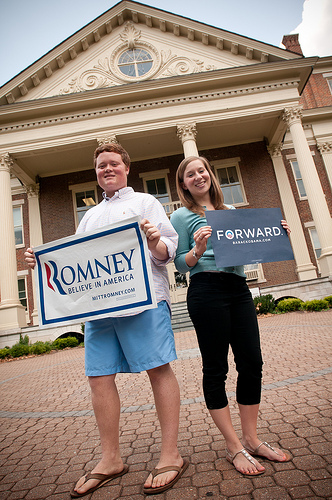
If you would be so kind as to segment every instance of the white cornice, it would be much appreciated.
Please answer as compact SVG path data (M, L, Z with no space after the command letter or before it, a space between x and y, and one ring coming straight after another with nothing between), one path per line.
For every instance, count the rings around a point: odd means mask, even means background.
M292 85L297 81L299 94L306 81L317 58L305 58L292 61L284 61L211 71L200 73L171 77L166 79L152 80L109 88L98 89L72 94L21 102L14 104L0 107L0 124L7 124L15 122L17 124L25 120L37 120L41 126L45 119L51 116L64 119L65 115L74 117L81 113L87 117L99 110L109 109L114 105L118 107L132 105L146 101L171 98L175 96L180 99L182 95L190 94L220 91L232 92L234 88L246 88L266 85L277 85L281 83Z
M0 133L30 129L71 122L88 118L96 118L106 116L112 116L121 113L125 113L138 111L160 107L168 107L172 105L178 105L205 101L213 99L219 99L256 94L264 92L271 92L284 89L294 88L298 85L296 81L292 82L287 82L258 85L244 88L240 87L230 90L196 94L158 100L150 100L145 102L141 101L139 103L128 105L109 107L87 113L85 112L46 119L32 122L28 121L24 123L12 125L0 128Z

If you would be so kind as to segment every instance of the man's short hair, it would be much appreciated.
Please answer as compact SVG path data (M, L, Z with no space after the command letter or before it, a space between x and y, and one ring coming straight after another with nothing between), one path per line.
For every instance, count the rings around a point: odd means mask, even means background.
M94 152L94 168L96 168L96 164L98 156L102 153L105 152L111 152L116 153L120 155L123 162L129 169L130 165L130 157L126 150L119 144L117 143L107 143L98 147Z

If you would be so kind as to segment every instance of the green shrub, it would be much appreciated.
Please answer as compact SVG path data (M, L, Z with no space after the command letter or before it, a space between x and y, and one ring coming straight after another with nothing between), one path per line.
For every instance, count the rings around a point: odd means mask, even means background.
M49 341L47 341L44 343L46 350L46 352L50 352L53 348L53 343Z
M60 338L56 339L53 343L53 348L58 349L63 349L67 347L75 347L77 346L79 342L78 341L75 337L67 337L65 338Z
M27 334L26 336L25 334L24 339L20 333L19 345L20 344L25 345L29 345L29 338Z
M328 303L330 308L332 308L332 295L328 296L323 299L326 300Z
M307 301L302 304L302 309L306 311L319 311L330 308L329 307L329 303L327 300L323 299L319 300L315 300Z
M5 359L5 358L10 356L10 348L1 348L0 351L0 359Z
M10 355L13 357L18 357L22 356L30 354L29 353L29 346L24 344L17 343L10 348Z
M303 301L299 299L295 298L287 298L289 299L284 299L278 302L277 306L276 307L279 312L289 312L293 311L300 310L303 303Z
M37 342L31 345L29 349L32 354L42 354L48 351L47 347L44 342L38 341Z
M253 299L257 314L265 314L274 312L276 306L275 305L275 301L272 295L268 294L269 295L262 295L258 296Z

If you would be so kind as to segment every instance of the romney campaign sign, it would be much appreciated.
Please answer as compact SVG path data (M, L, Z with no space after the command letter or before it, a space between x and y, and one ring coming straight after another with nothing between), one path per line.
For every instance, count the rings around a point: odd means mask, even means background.
M150 259L145 234L140 228L140 217L134 217L111 225L105 226L100 229L68 237L39 246L34 249L37 263L37 286L38 294L40 327L55 326L114 316L123 316L140 312L157 306L153 283Z
M268 209L246 209L228 210L206 211L206 218L208 223L212 228L211 242L214 252L217 267L228 267L249 264L289 260L294 258L289 239L286 231L281 224L282 215L280 208L270 208Z

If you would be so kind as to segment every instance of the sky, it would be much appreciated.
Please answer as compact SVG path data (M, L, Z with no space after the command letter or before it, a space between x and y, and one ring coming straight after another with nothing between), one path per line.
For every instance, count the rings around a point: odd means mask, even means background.
M229 31L280 47L283 36L292 33L299 33L299 39L304 56L332 56L332 0L166 0L146 0L141 3L161 9ZM1 31L0 48L0 87L7 82L57 45L119 2L114 0L30 0L0 0Z

